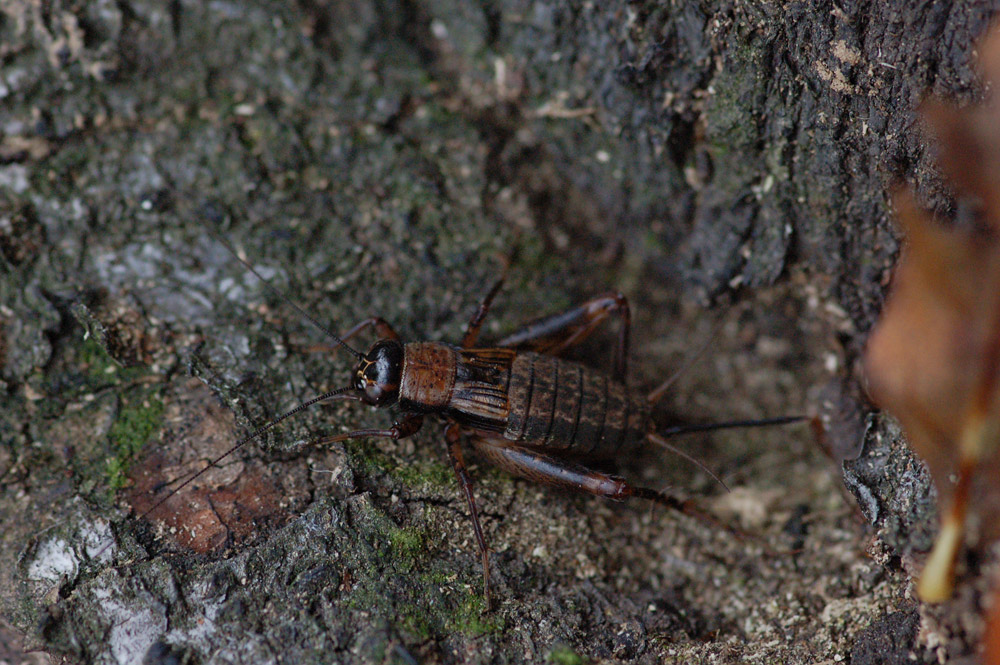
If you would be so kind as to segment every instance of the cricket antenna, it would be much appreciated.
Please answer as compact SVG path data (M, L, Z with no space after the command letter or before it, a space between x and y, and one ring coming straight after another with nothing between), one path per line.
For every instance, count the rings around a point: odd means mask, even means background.
M657 444L688 461L701 469L724 488L727 492L731 491L727 484L705 464L693 456L666 441L663 437L654 432L651 432L646 435L647 440Z
M220 462L250 441L260 436L281 422L319 402L331 399L355 389L351 385L330 391L304 402L262 425L242 438L222 454L210 460L207 465L190 476L182 483L171 490L151 507L140 514L137 519L142 520L154 512L167 501ZM100 557L114 541L112 540L97 553L96 558ZM349 399L354 396L344 396Z
M239 262L260 281L269 292L290 306L303 317L359 359L364 359L364 355L350 346L346 342L289 298L266 279L248 262L238 255L234 248L223 238L210 229L206 230Z
M796 415L765 419L730 421L717 423L686 425L675 426L659 432L648 432L646 439L680 456L703 470L729 492L729 487L712 471L701 461L677 447L667 441L666 437L674 436L694 432L699 432L725 429L757 427L779 425L799 422L809 419L805 416Z

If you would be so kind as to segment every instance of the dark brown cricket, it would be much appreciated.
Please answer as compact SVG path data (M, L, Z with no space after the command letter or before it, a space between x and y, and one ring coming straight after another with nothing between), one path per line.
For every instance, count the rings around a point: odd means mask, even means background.
M302 309L278 294L301 314L359 359L349 385L311 399L253 431L208 465L208 469L246 443L292 415L322 400L351 399L378 407L398 406L401 416L389 428L356 430L317 440L317 445L367 437L402 439L419 431L427 414L445 419L449 456L467 501L482 561L486 602L490 604L488 552L461 446L462 434L467 434L474 448L492 463L513 474L534 481L618 500L639 496L691 514L701 514L690 505L655 489L636 486L617 476L587 468L580 461L621 457L650 442L692 459L667 442L662 434L729 427L780 424L801 420L800 416L674 428L657 433L650 409L666 392L677 373L647 395L638 395L625 387L631 315L626 297L618 293L604 294L563 312L537 319L488 348L476 348L480 328L502 283L501 279L490 291L471 320L460 346L437 342L403 343L389 324L377 316L364 320L342 336L333 334ZM557 356L590 335L599 325L613 315L622 321L611 375ZM365 355L357 351L346 342L370 327L379 339ZM141 516L147 516L206 469L185 480ZM230 249L233 255L268 286L266 280Z

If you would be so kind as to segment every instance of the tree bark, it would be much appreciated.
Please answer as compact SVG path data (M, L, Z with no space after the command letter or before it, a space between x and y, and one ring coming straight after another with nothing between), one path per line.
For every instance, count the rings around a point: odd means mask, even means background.
M2 612L30 647L76 662L623 662L909 662L973 654L982 577L971 568L963 597L943 608L919 608L905 593L937 525L929 478L894 427L862 399L857 359L880 308L898 246L885 189L904 181L944 217L960 214L933 166L913 109L925 93L971 103L983 95L974 71L974 45L999 3L724 2L631 4L388 2L343 4L318 1L256 5L172 2L6 4L0 25L0 271L0 425ZM618 473L693 500L719 524L636 503L618 504L555 492L475 465L476 494L489 541L495 609L483 607L479 558L464 502L448 465L442 428L431 421L411 440L308 447L310 441L354 427L386 427L393 417L349 403L314 409L248 444L143 520L167 482L201 467L255 426L349 378L350 354L309 350L328 341L227 254L231 242L288 298L338 333L374 313L390 321L406 340L458 340L476 305L509 261L507 284L483 330L486 339L608 289L624 291L633 309L632 385L646 391L709 346L677 383L658 417L695 422L809 413L829 415L832 463L804 426L675 440L733 486L727 494L698 469L662 450L620 462ZM605 371L612 366L612 331L576 356ZM750 536L736 537L722 524L739 524ZM935 635L916 635L921 615Z

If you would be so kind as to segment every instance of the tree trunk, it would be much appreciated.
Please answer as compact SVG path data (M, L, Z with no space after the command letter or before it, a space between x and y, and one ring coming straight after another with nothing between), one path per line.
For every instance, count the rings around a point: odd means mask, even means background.
M954 207L931 161L913 109L925 93L971 103L980 97L973 47L999 3L701 2L640 5L491 2L67 3L6 3L0 24L0 271L2 537L2 615L26 646L79 662L585 662L904 662L972 654L977 596L986 582L970 569L966 597L943 608L919 608L904 591L931 542L937 519L929 478L893 427L860 397L858 358L882 301L898 246L885 188L904 181L944 216ZM432 418L413 439L306 447L308 442L355 427L387 427L393 416L349 402L314 408L243 447L146 517L170 481L203 467L249 430L312 396L347 383L355 359L342 349L318 354L309 346L332 343L230 256L222 242L233 243L286 297L337 333L373 314L390 321L405 339L458 341L477 304L509 262L506 284L484 328L484 340L609 289L624 291L632 305L631 386L646 391L700 353L664 400L661 425L820 412L830 417L831 463L804 425L673 440L726 479L730 493L681 458L659 449L617 463L617 473L692 500L713 522L646 505L567 495L495 472L470 454L478 504L489 544L495 608L483 603L481 569L467 509L448 462L442 427ZM573 356L605 372L611 367L615 322ZM916 635L922 609L934 636Z

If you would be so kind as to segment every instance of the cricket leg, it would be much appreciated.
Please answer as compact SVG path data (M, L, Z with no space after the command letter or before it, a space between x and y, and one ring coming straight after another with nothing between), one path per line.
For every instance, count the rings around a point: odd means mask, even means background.
M495 298L502 286L505 280L505 274L493 286L480 304L476 312L468 323L467 330L464 336L461 344L462 348L472 348L476 344L482 325Z
M314 441L309 445L320 445L360 438L387 438L396 440L408 437L419 431L423 423L423 414L406 415L402 420L395 422L390 428L382 429L361 429L326 437Z
M632 485L620 477L590 469L580 464L531 449L514 445L504 439L476 436L471 439L475 449L493 464L513 475L564 489L600 496L619 501L635 496L651 500L688 514L692 514L692 508L689 504L657 490Z
M581 492L620 501L633 497L637 497L655 502L694 518L715 528L726 531L741 540L756 540L769 551L773 551L760 537L749 534L734 526L721 522L688 500L681 500L662 491L633 485L620 477L590 469L580 464L531 449L517 446L503 439L478 436L471 439L475 449L492 463L511 474L530 480L573 491Z
M365 329L370 327L375 329L376 334L380 340L386 339L399 341L399 336L390 325L382 318L374 316L364 320L350 329L340 337L345 343ZM298 350L311 353L321 352L324 353L334 353L339 347L335 345L323 344L314 344L302 347L298 347Z
M487 610L491 608L491 597L489 579L489 551L480 522L470 477L467 471L460 443L461 431L458 423L452 423L447 426L445 434L448 445L449 457L455 471L468 504L473 524L475 535L481 556L483 571L484 593Z
M614 378L624 383L627 376L627 359L629 348L631 317L627 298L620 293L609 292L564 311L531 321L518 330L499 341L497 346L521 348L552 355L557 355L591 335L599 325L613 315L619 316L622 321L615 355Z
M379 340L387 339L399 341L399 336L390 325L384 319L374 316L364 320L346 332L341 338L346 341L353 337L363 330L369 327L373 327Z

